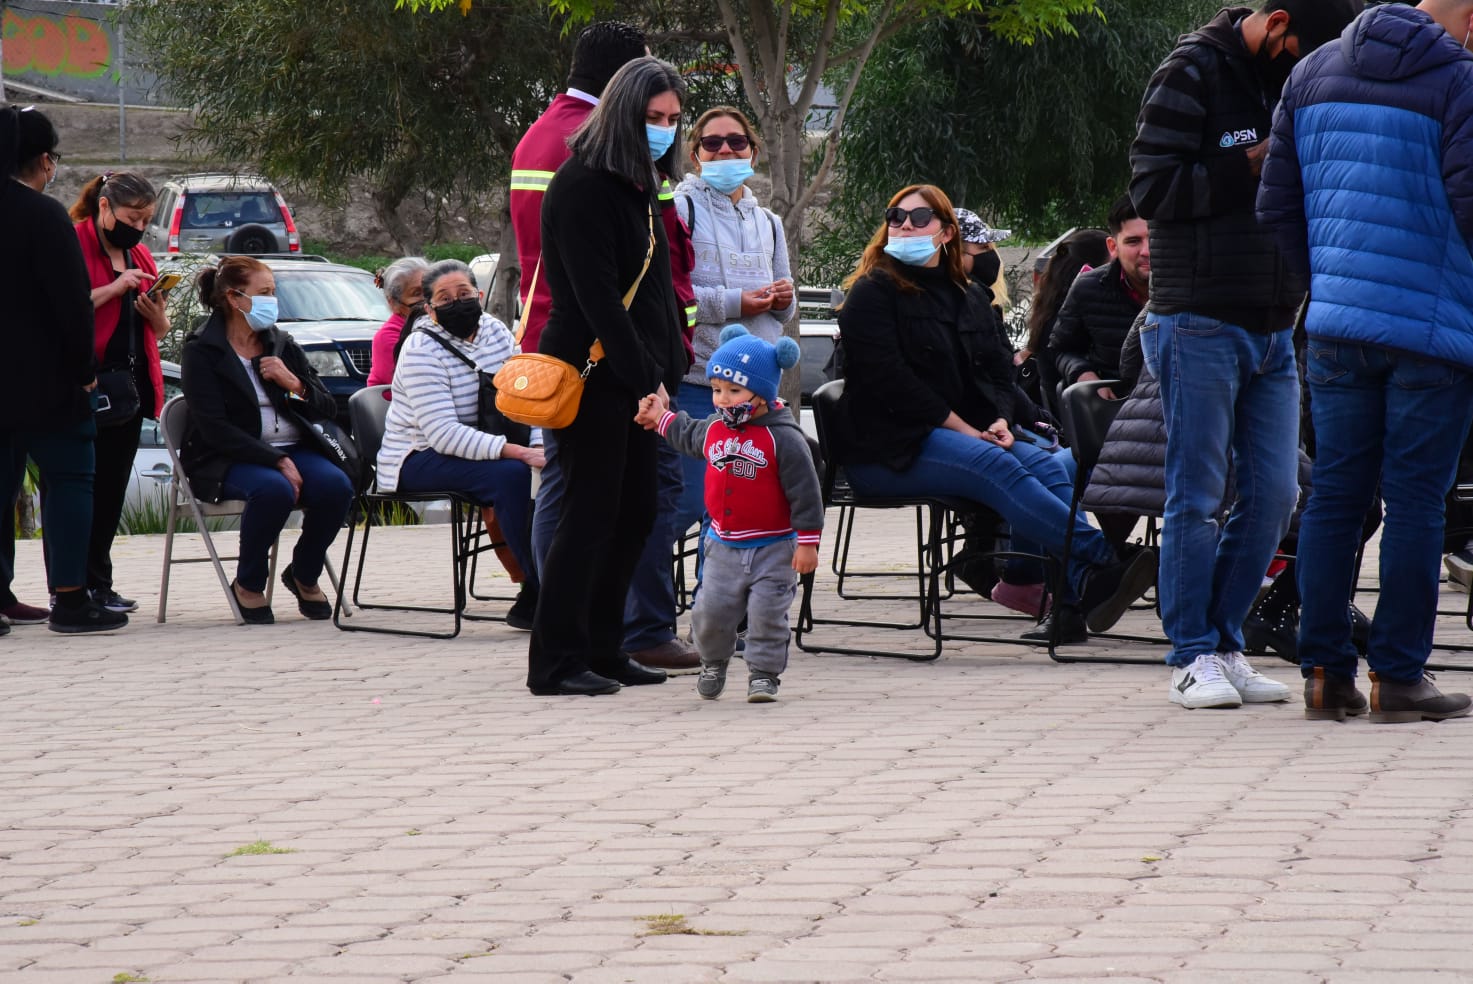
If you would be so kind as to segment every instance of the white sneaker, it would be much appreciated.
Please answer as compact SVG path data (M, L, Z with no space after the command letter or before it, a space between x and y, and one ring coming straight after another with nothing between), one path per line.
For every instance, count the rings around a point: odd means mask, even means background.
M1291 693L1291 688L1258 672L1241 652L1219 654L1218 659L1227 680L1238 692L1243 702L1248 703L1278 702L1288 700Z
M1169 697L1171 701L1189 709L1206 708L1237 708L1244 701L1238 690L1223 673L1223 668L1216 653L1202 653L1189 666L1173 668Z

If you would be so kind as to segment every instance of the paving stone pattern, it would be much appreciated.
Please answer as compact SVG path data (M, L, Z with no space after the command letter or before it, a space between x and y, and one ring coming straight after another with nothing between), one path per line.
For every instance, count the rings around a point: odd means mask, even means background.
M125 632L76 639L22 626L0 641L0 982L105 984L124 974L154 982L498 983L1085 981L1285 984L1473 981L1473 721L1388 727L1303 721L1300 704L1189 712L1169 704L1161 667L1056 665L1041 651L1016 644L957 644L936 664L795 654L776 705L746 705L737 686L718 702L699 701L690 677L601 698L530 698L523 686L526 635L486 621L445 642L354 634L302 620L279 595L275 627L234 627L209 567L175 568L168 625L153 623L161 538L119 540L118 589L148 600ZM444 527L375 533L379 598L436 600L449 578ZM910 552L911 520L899 513L863 520L859 552L881 566ZM20 596L42 598L39 544L19 544ZM917 633L831 629L831 638L882 646L916 642ZM1473 642L1473 634L1446 618L1439 640ZM1259 668L1297 684L1296 669L1269 658ZM998 611L974 596L953 602L960 611ZM867 603L846 610L901 614L900 604ZM825 610L839 611L827 573L819 587ZM258 841L288 853L231 854ZM1114 652L1159 656L1161 648L1115 645ZM1135 613L1134 629L1159 630L1150 613ZM1456 672L1441 679L1450 689L1473 681Z

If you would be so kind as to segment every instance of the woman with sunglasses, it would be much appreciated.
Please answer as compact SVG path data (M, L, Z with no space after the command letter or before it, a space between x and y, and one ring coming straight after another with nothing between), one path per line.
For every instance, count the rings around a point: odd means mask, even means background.
M849 282L839 321L844 342L846 387L841 406L848 439L829 451L840 459L855 490L870 496L948 496L980 502L1006 520L1016 541L1034 542L1056 557L1062 556L1073 486L1064 461L1027 440L1016 440L1011 356L994 327L987 295L967 281L956 216L948 197L935 186L913 184L895 195ZM1156 560L1147 549L1121 556L1081 514L1076 519L1071 560L1058 606L1074 606L1091 632L1105 632L1155 580Z
M707 363L725 326L736 322L771 345L782 336L782 327L797 311L782 222L773 212L761 206L745 182L752 177L760 146L753 126L739 109L720 105L701 114L689 136L689 156L696 169L676 187L676 210L689 229L695 256L692 279L697 304L692 366L681 382L677 396L679 408L699 420L714 412ZM703 516L704 462L683 456L685 485L676 525L682 533Z

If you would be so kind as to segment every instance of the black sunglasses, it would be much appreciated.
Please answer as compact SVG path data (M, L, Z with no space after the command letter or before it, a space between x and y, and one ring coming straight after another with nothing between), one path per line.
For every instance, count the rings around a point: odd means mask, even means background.
M723 136L718 135L701 137L699 141L701 148L710 153L717 153L721 151L723 144L727 146L734 152L740 152L746 150L750 144L749 138L742 134L732 134Z
M896 206L886 209L885 216L888 225L893 228L900 228L908 217L913 227L918 229L929 225L937 213L930 206L920 206L909 210Z

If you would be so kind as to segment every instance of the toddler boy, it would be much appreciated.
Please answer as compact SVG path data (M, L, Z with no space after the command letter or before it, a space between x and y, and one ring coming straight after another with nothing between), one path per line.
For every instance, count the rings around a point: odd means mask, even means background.
M739 325L728 325L720 335L721 344L707 362L715 413L704 421L668 411L668 404L653 394L642 399L636 421L659 432L677 451L705 459L705 506L712 523L706 540L702 581L693 612L693 631L702 666L696 689L703 699L716 699L722 692L743 615L748 623L744 656L749 669L748 702L761 703L776 701L781 673L786 669L789 640L789 611L796 592L796 575L814 572L824 512L817 472L806 439L789 410L776 397L782 369L797 365L801 350L791 338L780 338L776 347L752 335Z

